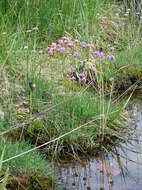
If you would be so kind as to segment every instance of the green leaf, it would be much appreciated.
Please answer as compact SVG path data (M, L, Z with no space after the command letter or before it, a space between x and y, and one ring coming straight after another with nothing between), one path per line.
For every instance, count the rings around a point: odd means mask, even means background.
M4 155L5 147L2 152L2 154L0 160L0 172L2 168L2 163Z

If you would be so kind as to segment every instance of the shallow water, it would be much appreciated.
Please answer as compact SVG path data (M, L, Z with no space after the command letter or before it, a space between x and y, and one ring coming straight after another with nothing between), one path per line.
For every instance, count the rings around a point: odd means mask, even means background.
M56 166L55 178L56 178L58 183L55 190L142 190L142 102L138 102L132 106L130 111L129 111L134 118L134 123L136 131L130 135L130 142L124 143L119 143L113 148L113 152L107 154L102 152L100 153L99 157L81 161L81 162L61 164L62 165Z

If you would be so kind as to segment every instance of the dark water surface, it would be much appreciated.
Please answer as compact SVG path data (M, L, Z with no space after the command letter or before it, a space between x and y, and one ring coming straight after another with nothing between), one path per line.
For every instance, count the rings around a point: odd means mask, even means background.
M55 177L58 183L55 190L142 190L142 102L138 102L131 107L130 113L134 119L134 124L136 128L136 131L129 135L131 140L126 143L119 143L113 149L113 153L111 152L107 154L101 152L99 157L81 161L81 163L78 162L74 163L61 164L60 166L56 167Z

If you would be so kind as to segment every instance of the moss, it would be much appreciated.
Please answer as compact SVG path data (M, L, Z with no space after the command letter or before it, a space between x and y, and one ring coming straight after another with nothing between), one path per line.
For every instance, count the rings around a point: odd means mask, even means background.
M36 151L32 152L28 152L30 153L23 155L4 163L3 165L3 169L7 168L8 167L11 173L16 175L21 173L25 173L29 175L32 175L36 173L41 174L47 176L51 174L52 170L48 161L44 159L46 158L38 152ZM0 156L2 152L4 147L5 147L5 149L4 160L20 154L26 152L26 151L31 149L34 148L27 143L25 141L13 143L6 140L0 139L1 146L0 147Z
M55 184L56 183L54 178L50 176L46 177L42 175L37 174L30 176L23 174L24 175L16 176L9 176L6 188L8 189L6 190L20 190L18 189L23 190L34 190L32 189L37 190L52 190L54 188Z
M124 70L118 75L118 79L115 82L115 89L119 90L118 91L118 92L122 92L127 90L127 89L131 87L135 84L137 83L137 88L136 86L135 92L136 92L140 91L141 93L142 79L142 71L138 70L137 68L131 67L128 70L128 68Z

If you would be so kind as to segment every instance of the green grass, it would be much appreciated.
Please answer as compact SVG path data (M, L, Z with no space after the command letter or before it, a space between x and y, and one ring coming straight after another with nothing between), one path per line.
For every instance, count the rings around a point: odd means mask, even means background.
M121 118L122 106L116 105L114 106L112 102L108 100L102 100L102 102L96 97L90 93L86 93L78 95L75 93L70 96L66 96L62 97L58 96L51 101L51 105L44 105L44 115L40 118L31 122L24 129L16 131L12 131L10 136L13 140L18 139L24 139L28 142L34 144L40 145L57 138L71 131L75 131L70 134L71 135L66 135L58 141L52 144L44 150L50 155L53 151L56 156L61 155L62 152L72 152L74 148L78 154L84 151L88 151L95 149L99 146L99 142L105 141L105 138L100 139L100 135L108 137L112 135L117 137L121 139L122 137L121 131L124 127L123 123L123 119ZM120 133L117 133L116 128L118 128ZM7 129L10 129L10 126L7 126ZM82 127L78 129L81 125Z
M48 161L45 160L45 157L41 156L38 152L32 152L18 158L16 158L8 162L3 163L3 169L7 167L9 167L9 172L15 173L13 174L19 175L24 173L29 175L40 174L45 175L43 176L48 176L52 171L49 165ZM0 153L2 153L4 147L5 149L3 161L14 156L32 148L32 147L27 144L26 142L21 142L20 145L17 141L17 143L12 143L1 139L1 142Z
M21 33L22 32L33 27L38 26L40 29L39 37L39 41L43 40L43 39L51 41L60 37L63 36L65 31L77 30L80 34L84 34L84 38L86 35L83 29L87 30L91 27L92 21L90 21L94 18L94 14L98 8L98 6L100 6L98 1L78 1L74 0L70 1L69 0L65 1L47 0L43 0L42 3L38 0L36 2L23 0L20 2L16 0L16 1L12 2L8 0L4 1L2 0L0 6L0 7L2 11L2 21L3 26L2 30L6 30L6 28L10 27L13 32L17 30L18 26ZM81 28L77 28L79 24L81 24ZM18 21L15 25L15 20L19 20ZM8 15L12 15L9 18ZM87 22L86 24L84 23Z
M25 0L18 1L0 0L0 35L1 39L0 44L0 60L1 64L0 79L2 85L0 87L0 98L1 110L5 114L0 119L0 133L7 131L5 135L1 137L1 141L0 154L5 143L6 150L4 160L32 148L31 144L37 146L49 141L53 141L43 151L55 156L66 154L88 152L101 145L103 146L107 143L114 143L113 139L125 139L123 133L125 128L125 122L122 118L125 102L116 97L121 102L116 102L113 95L115 90L121 89L122 82L128 84L123 86L125 91L139 80L141 86L142 69L141 64L142 59L141 52L141 22L138 17L134 16L133 9L129 10L122 4L118 5L116 1L106 0L92 0L88 1L82 0L68 0L64 1L48 0L37 1ZM21 172L29 174L40 173L44 175L50 170L44 156L37 151L17 158L4 164L4 167L9 167L11 173L16 173ZM52 50L53 55L51 55L44 48L53 48L53 42L57 44L64 35L69 42L58 48L65 48L65 52L60 52ZM94 51L104 52L104 57L94 56ZM79 73L84 73L87 82L83 83ZM82 47L81 42L92 45L90 48ZM107 59L108 54L115 56L114 60ZM9 131L13 126L17 126L17 129ZM110 51L111 46L115 48L115 51ZM79 52L79 56L74 56L75 52ZM70 80L72 76L76 77L74 81ZM66 45L75 43L73 47ZM68 73L69 67L73 72ZM32 29L37 26L37 31ZM20 125L24 125L21 131ZM25 45L29 48L24 50ZM77 38L78 42L74 42ZM113 77L114 81L110 81Z

